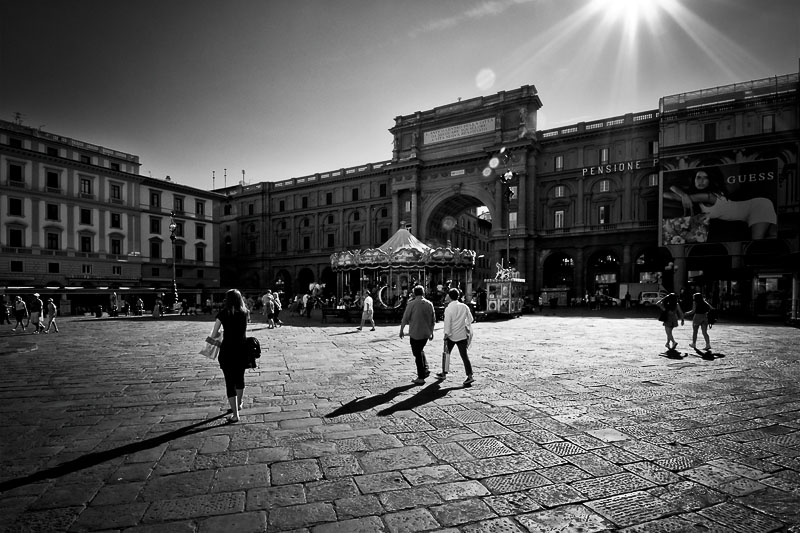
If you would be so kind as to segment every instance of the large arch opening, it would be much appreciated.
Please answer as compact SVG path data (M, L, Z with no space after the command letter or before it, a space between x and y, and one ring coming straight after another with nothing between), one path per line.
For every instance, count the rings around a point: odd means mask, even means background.
M483 279L493 278L496 272L495 265L500 262L507 265L506 256L505 239L499 239L493 223L493 206L487 204L491 199L484 191L474 194L464 191L454 193L450 189L447 194L441 193L439 198L432 198L435 207L430 209L427 220L423 220L423 228L420 239L432 248L449 247L472 250L476 253L475 267L473 272L471 292L476 292L483 288ZM512 265L516 264L515 250L511 249ZM445 272L442 277L448 278Z

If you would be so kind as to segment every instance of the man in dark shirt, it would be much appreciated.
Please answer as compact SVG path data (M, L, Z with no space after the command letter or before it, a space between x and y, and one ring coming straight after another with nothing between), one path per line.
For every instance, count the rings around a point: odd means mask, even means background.
M429 376L428 364L423 350L429 339L433 341L435 320L433 304L424 297L424 288L418 284L413 290L414 298L408 302L401 321L399 337L404 339L404 328L408 324L411 350L415 358L417 377L411 382L418 385L424 384L425 378Z

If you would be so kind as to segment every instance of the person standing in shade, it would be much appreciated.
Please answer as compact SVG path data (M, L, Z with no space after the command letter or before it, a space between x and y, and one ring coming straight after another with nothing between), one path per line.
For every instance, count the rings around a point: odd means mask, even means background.
M422 385L430 373L424 351L425 346L429 340L433 340L434 334L435 316L433 304L424 297L424 288L418 285L413 288L413 299L408 301L401 321L399 337L404 339L404 329L407 324L409 329L410 346L415 359L417 378L411 381L417 385Z
M692 326L693 330L692 341L689 346L696 350L696 345L699 328L702 332L705 342L704 350L711 350L710 339L707 331L709 326L708 314L713 308L707 301L702 294L698 292L693 295L693 304L692 309L685 314L686 318L692 315Z
M0 325L6 324L11 325L10 318L9 310L6 299L5 295L0 295Z
M357 330L361 331L366 321L368 321L371 323L372 327L370 331L375 331L374 312L373 298L368 291L364 291L364 295L363 302L361 322Z
M667 339L666 346L668 350L675 350L678 344L675 340L673 334L673 329L678 326L678 320L684 325L684 314L681 308L677 295L674 293L669 293L655 304L663 311L662 317Z
M247 361L245 350L245 343L249 312L246 307L241 293L236 289L231 289L226 292L223 307L217 315L210 337L218 338L220 327L223 331L223 337L218 358L219 364L224 376L227 396L229 402L232 415L228 420L229 424L239 422L239 411L243 406L243 396L245 385L244 377Z
M44 329L44 333L48 334L52 325L53 329L57 334L59 331L58 327L56 323L57 309L54 303L53 298L49 298L47 302L47 314L48 320L46 328Z
M447 354L451 353L453 347L457 346L465 369L466 377L464 385L469 385L474 382L473 371L468 355L468 349L471 339L471 325L473 321L472 314L468 306L459 301L460 292L457 288L453 288L448 291L446 298L447 302L444 313L444 336ZM435 376L440 380L446 379L448 370L443 368L443 371Z

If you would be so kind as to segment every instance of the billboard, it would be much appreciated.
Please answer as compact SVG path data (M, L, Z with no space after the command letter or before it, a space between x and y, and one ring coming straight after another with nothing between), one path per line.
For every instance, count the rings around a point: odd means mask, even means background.
M777 190L778 160L772 159L663 172L662 200L660 241L662 245L693 243L755 240L777 237Z

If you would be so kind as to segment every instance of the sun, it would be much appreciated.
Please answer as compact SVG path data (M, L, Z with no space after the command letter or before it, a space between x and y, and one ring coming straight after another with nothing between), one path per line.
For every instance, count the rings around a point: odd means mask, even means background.
M651 27L656 23L662 12L670 13L675 11L678 0L592 0L589 9L592 13L600 18L604 24L616 25L631 37L635 35L641 22Z

